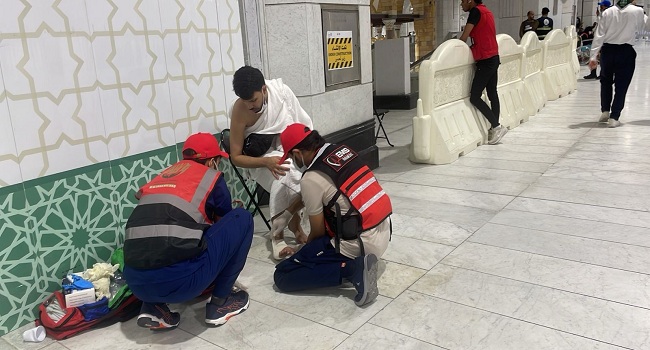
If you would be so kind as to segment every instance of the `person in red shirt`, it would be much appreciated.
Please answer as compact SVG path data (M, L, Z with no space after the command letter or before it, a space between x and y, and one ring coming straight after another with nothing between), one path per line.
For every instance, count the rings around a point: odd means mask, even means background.
M509 130L505 127L501 126L499 122L500 104L497 92L498 70L500 63L494 18L493 14L483 5L482 0L461 0L462 11L469 12L468 19L460 40L465 42L469 36L471 52L476 63L476 71L472 83L470 94L470 101L485 117L491 123L491 128L488 132L488 143L492 145L497 144ZM487 94L491 107L481 98L484 89L488 90Z

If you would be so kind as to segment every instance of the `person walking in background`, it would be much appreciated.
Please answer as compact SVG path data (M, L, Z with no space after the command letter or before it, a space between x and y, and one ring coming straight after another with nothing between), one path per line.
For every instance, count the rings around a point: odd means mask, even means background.
M589 68L594 69L598 66L597 57L600 52L601 71L600 78L601 88L601 115L599 119L600 124L607 122L609 128L614 128L620 126L619 118L624 106L626 94L635 70L636 52L633 47L637 33L643 31L645 26L643 9L633 5L628 0L619 0L616 5L609 8L602 12L600 21L597 27L592 44ZM615 85L615 93L612 89Z
M598 3L597 16L600 21L600 14L608 8L611 7L611 2L607 0L605 0ZM596 70L598 68L595 68L591 69L590 74L586 76L584 76L584 79L600 79L600 76L597 75ZM589 37L587 38L593 40L595 30L597 27L597 22L594 22L593 27L587 27L592 29L586 33L591 36Z
M549 32L553 30L553 19L548 17L548 13L550 12L549 8L545 7L542 10L542 16L536 20L539 22L536 31L539 40L543 40Z
M473 57L476 62L476 71L472 82L470 94L470 102L481 112L491 125L488 135L488 144L496 144L501 140L508 130L499 123L500 103L497 92L498 74L498 68L500 64L494 17L481 0L462 0L461 5L464 12L469 12L467 23L460 39L465 42L470 37L470 46ZM491 107L481 98L483 90L487 90L487 94Z
M531 31L536 31L539 22L534 19L535 15L533 11L528 11L527 15L527 19L521 23L519 34L521 39L525 33Z

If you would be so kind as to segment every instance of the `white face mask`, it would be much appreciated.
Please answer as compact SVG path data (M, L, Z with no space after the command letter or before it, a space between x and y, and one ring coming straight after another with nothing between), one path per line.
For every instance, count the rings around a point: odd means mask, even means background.
M301 155L300 155L303 166L299 167L298 166L294 159L294 162L296 165L297 170L301 173L304 173L308 168L304 160L304 157Z
M263 95L263 103L260 109L257 113L257 114L261 114L265 112L267 109L268 104L266 99L264 95L264 93L262 93Z

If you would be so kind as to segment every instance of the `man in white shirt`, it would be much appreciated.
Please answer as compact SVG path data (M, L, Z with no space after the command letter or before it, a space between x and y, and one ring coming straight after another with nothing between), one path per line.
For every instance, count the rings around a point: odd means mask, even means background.
M283 258L282 251L287 245L284 239L284 228L288 226L295 235L297 243L305 243L307 238L300 225L300 217L297 213L292 217L278 217L299 194L300 188L299 182L301 175L291 161L279 162L283 152L278 135L289 125L298 121L312 127L312 120L302 107L292 90L279 79L265 80L260 70L250 66L244 66L236 71L233 78L233 89L238 98L231 107L230 134L230 160L237 166L250 169L250 176L271 195L269 203L273 233L271 237L273 257L278 260Z
M595 32L591 50L591 58L589 64L589 69L595 69L598 63L597 56L600 51L601 79L601 115L598 122L607 123L609 128L614 128L620 126L619 118L624 105L626 93L634 73L635 67L636 52L633 47L637 33L643 31L645 26L643 9L633 5L628 0L619 0L616 5L609 8L604 11ZM615 94L612 88L615 84Z

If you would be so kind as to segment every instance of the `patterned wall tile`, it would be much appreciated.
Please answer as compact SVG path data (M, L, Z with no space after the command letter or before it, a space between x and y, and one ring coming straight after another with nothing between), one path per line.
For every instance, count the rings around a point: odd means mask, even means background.
M34 316L34 305L38 302L43 285L35 282L39 271L36 261L36 234L33 230L33 221L28 210L24 192L21 188L12 192L4 191L0 195L0 292L0 331L1 335L13 329L16 325L20 325L32 320Z
M34 218L35 229L38 234L36 244L38 255L37 262L43 273L39 278L52 279L49 290L61 282L57 278L70 271L79 271L92 266L95 262L107 260L118 241L115 219L116 215L111 197L113 190L111 170L107 163L100 167L94 166L85 172L68 177L26 187L25 194L30 211L30 216Z
M113 192L111 197L115 210L117 221L117 228L119 235L120 244L123 243L124 228L127 220L137 203L135 195L140 188L154 177L172 164L178 161L178 154L176 145L147 153L142 156L130 157L114 161L111 161L111 168L113 187Z
M6 97L6 93L2 77L2 73L0 70L0 123L3 127L0 128L0 169L3 169L0 173L0 187L15 184L22 182L22 177L18 160L15 141Z
M234 96L231 85L232 73L244 63L237 0L45 0L39 1L3 0L0 15L0 86L0 125L5 126L0 132L0 260L0 335L33 320L35 307L46 294L59 287L60 275L71 270L78 270L109 258L111 251L123 241L123 226L136 203L133 195L141 185L178 159L179 148L189 134L199 131L216 132L228 126L226 111ZM234 175L227 161L221 164L235 203L247 203L243 185ZM254 189L254 182L246 181L249 187Z

